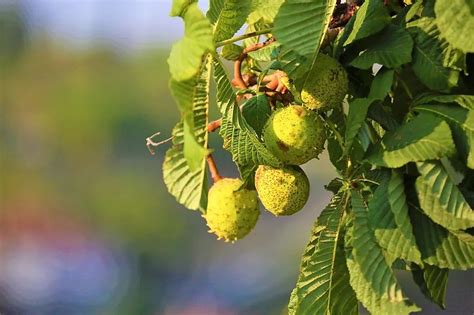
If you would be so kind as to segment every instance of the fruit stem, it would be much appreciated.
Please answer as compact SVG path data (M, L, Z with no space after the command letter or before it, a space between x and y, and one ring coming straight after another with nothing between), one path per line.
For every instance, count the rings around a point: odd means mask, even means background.
M210 153L206 158L213 181L215 183L220 180L222 179L217 168L215 161L212 155Z
M216 48L224 46L241 40L260 35L271 33L271 29L262 29L264 30L260 30L241 35L236 37L221 41L216 43Z

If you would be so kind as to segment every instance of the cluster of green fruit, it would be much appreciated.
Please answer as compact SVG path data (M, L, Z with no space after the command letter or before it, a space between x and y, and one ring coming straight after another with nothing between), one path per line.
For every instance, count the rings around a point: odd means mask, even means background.
M348 81L347 74L342 66L334 59L321 53L317 59L314 69L302 90L301 97L303 105L291 105L275 110L269 118L263 130L263 141L268 149L286 165L282 168L260 165L255 174L255 183L256 191L244 188L242 180L234 178L223 178L214 183L209 191L207 212L204 216L211 233L215 233L219 239L233 242L244 237L254 228L260 213L258 197L267 210L277 216L292 215L303 208L309 197L309 181L305 173L299 166L318 156L322 152L326 138L324 123L318 114L341 105L348 90Z

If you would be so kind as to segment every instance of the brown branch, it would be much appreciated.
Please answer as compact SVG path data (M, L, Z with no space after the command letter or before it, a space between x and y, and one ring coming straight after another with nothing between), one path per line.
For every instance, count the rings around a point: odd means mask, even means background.
M220 119L213 121L208 124L207 129L208 132L213 132L218 129L221 126L222 120Z
M215 161L211 153L206 158L213 181L215 183L220 180L222 179L217 168Z

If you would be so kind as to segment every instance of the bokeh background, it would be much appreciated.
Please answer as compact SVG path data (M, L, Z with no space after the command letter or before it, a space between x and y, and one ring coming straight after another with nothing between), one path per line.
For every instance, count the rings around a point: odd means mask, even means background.
M0 0L0 314L145 314L192 315L284 314L288 297L296 280L300 260L314 220L331 196L322 187L336 175L326 156L304 165L312 184L311 198L303 211L291 217L277 219L264 212L254 231L246 238L233 245L219 242L209 234L200 214L180 207L167 192L161 177L161 166L167 145L161 146L153 157L145 147L145 138L159 130L165 139L180 116L168 90L168 71L166 61L172 42L182 36L181 19L167 17L172 0ZM474 314L473 272L452 273L448 290L448 314ZM221 172L228 177L237 175L229 155L221 149L221 141L213 134L211 140ZM428 305L413 284L409 275L400 275L403 285L419 304L425 307L423 314L443 314L434 306ZM212 116L217 112L212 102Z

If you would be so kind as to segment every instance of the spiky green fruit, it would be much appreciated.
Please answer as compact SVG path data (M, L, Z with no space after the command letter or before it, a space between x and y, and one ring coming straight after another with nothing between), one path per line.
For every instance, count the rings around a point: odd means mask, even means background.
M301 92L301 98L305 106L313 110L327 111L341 105L348 91L348 80L347 73L342 65L335 59L324 54L319 54L316 60L315 65L308 78Z
M276 216L291 215L301 210L307 202L309 195L309 190L310 186L308 178L302 169L298 166L289 166L282 168L275 168L268 166L260 165L256 171L255 180L255 185L261 201L265 208Z
M207 224L210 229L209 232L217 235L218 239L222 239L233 242L246 236L255 226L260 213L257 194L255 190L240 189L243 183L240 179L234 178L223 178L215 183L210 189L208 195L208 204L206 214L202 216L206 219Z
M269 118L263 130L263 139L268 149L277 157L286 164L297 165L303 164L319 155L323 149L326 136L322 119L315 113L300 105L292 105L276 110Z

